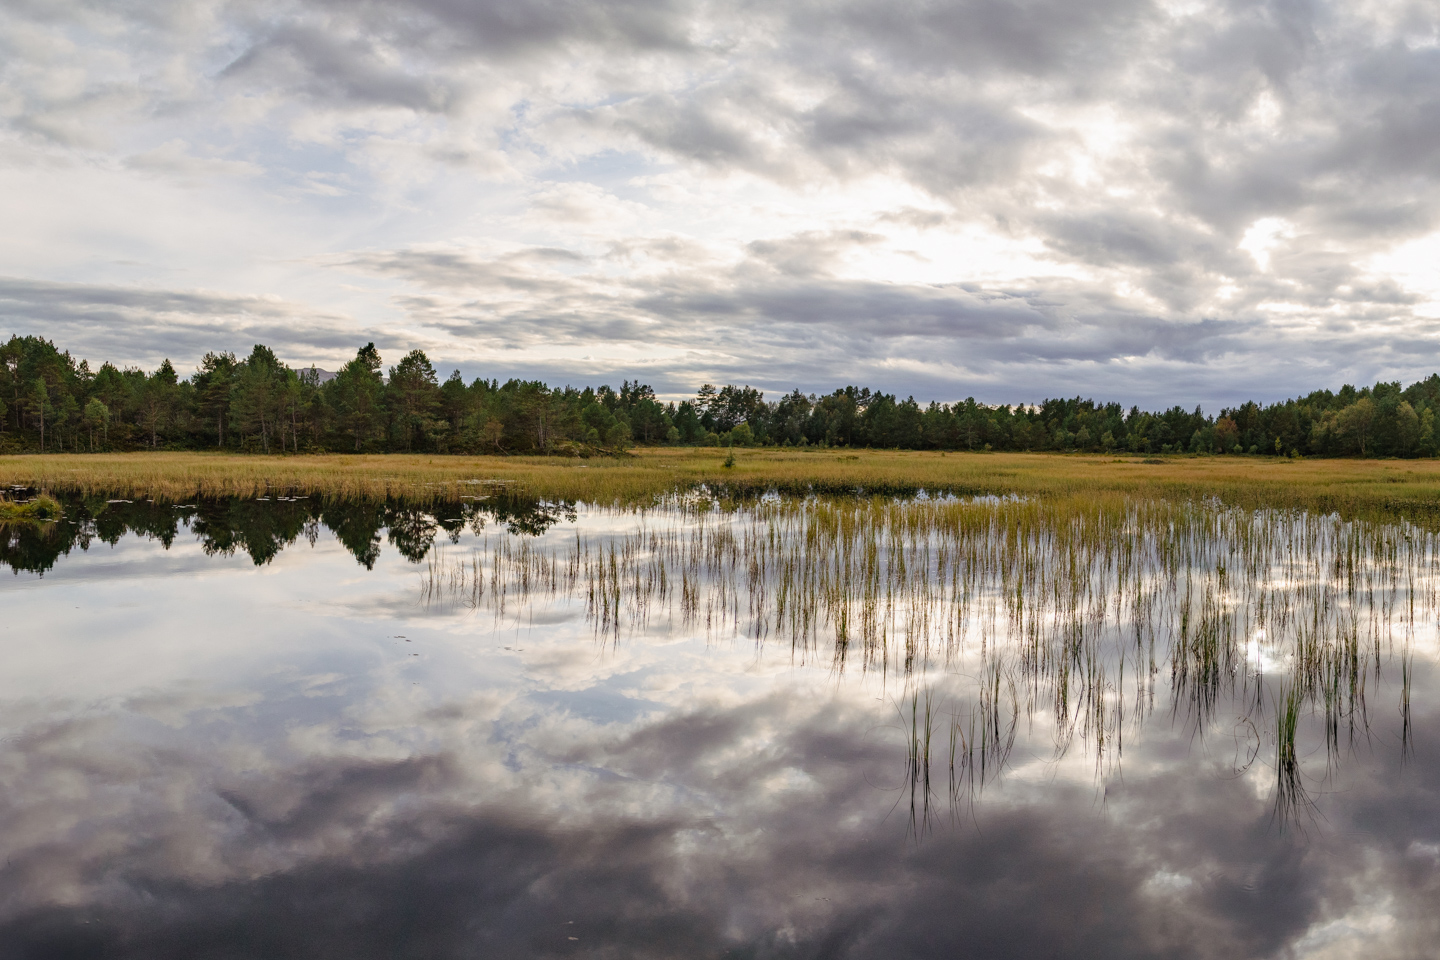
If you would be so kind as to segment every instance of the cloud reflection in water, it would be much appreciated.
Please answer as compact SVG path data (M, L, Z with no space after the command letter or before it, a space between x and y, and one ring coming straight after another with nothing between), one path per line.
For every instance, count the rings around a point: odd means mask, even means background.
M1010 771L971 804L952 807L941 790L925 830L909 825L904 679L794 665L786 649L714 637L640 633L600 644L583 616L523 617L417 603L417 567L383 552L368 573L323 530L313 547L284 551L266 566L203 556L199 545L178 537L164 556L185 562L166 568L113 561L151 556L155 545L125 535L106 553L71 554L44 581L28 575L7 583L1 639L14 666L0 682L0 957L846 956L1126 957L1415 956L1433 944L1440 840L1440 756L1435 755L1434 658L1415 662L1414 752L1402 768L1396 712L1376 694L1368 732L1314 791L1319 817L1300 829L1278 830L1263 763L1237 774L1246 744L1157 715L1126 743L1123 766L1100 773L1082 750L1057 758L1043 713L1021 729ZM123 596L147 615L96 620L88 608Z

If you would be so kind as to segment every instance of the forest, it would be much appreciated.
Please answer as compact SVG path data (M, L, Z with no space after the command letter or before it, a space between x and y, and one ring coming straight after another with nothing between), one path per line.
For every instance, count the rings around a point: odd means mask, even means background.
M12 336L0 349L0 453L218 449L251 453L398 452L587 456L652 445L866 447L896 449L1114 452L1337 457L1434 457L1438 449L1434 415L1440 400L1440 374L1403 387L1397 382L1320 391L1269 405L1251 402L1210 415L1178 406L1154 412L1086 399L1047 399L1037 404L990 406L973 400L928 404L850 385L821 396L794 390L774 401L747 385L703 386L693 399L666 403L639 381L595 388L551 387L540 381L463 379L458 370L442 381L424 352L413 349L388 369L372 342L335 373L286 366L267 346L256 345L247 356L208 352L194 372L184 378L167 359L154 371L102 363L97 371L39 336Z

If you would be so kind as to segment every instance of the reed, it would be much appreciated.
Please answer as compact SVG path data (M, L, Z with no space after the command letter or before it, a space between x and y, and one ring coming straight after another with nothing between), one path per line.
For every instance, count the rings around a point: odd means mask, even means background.
M950 779L957 790L980 790L1007 766L1021 722L1048 731L1057 762L1081 745L1100 772L1111 768L1168 685L1169 711L1197 735L1238 720L1275 733L1276 804L1290 814L1301 808L1302 754L1285 752L1316 717L1327 765L1369 734L1373 701L1398 663L1404 748L1408 743L1411 658L1419 625L1434 622L1440 465L1429 461L1298 461L1235 457L1169 458L1161 462L1081 456L758 450L650 450L627 458L581 460L404 456L249 457L194 454L0 457L0 481L183 503L189 496L264 496L272 492L424 504L464 501L493 492L580 502L589 510L628 510L634 525L618 534L531 538L484 529L481 549L466 557L431 555L424 586L427 603L466 603L507 617L538 602L581 604L601 641L614 644L651 629L692 631L713 638L748 638L763 649L781 647L797 662L931 684L951 718Z
M1313 802L1310 798L1303 777L1297 743L1304 698L1298 684L1293 683L1278 692L1275 714L1276 770L1275 803L1274 813L1281 826L1298 821L1302 813L1313 812Z
M917 686L911 690L907 739L906 778L908 782L909 804L909 833L916 838L929 831L933 791L931 780L931 752L935 723L937 716L934 703L935 691L930 686L922 690ZM902 727L906 725L905 712L900 709Z
M619 532L520 538L479 527L480 546L463 558L434 556L421 578L423 599L518 617L540 604L582 606L599 642L618 645L650 632L688 631L714 641L738 639L841 674L853 670L909 684L909 778L927 811L935 718L948 713L951 796L982 789L1007 767L1022 723L1048 730L1055 762L1080 747L1102 774L1119 764L1125 743L1154 711L1167 672L1169 711L1199 736L1241 722L1275 731L1276 804L1286 817L1303 807L1302 765L1295 744L1310 713L1319 719L1328 764L1369 735L1370 703L1398 668L1407 716L1412 637L1437 614L1440 537L1414 524L1348 521L1334 515L1094 494L1048 498L772 498L740 505L703 497L674 497L650 509L622 513Z
M45 494L41 494L32 498L16 500L0 497L0 523L35 523L59 520L63 514L62 506L54 498Z
M909 495L921 490L965 496L983 495L1062 496L1093 492L1175 500L1218 499L1229 506L1308 510L1354 518L1403 518L1431 529L1440 524L1440 461L1293 460L1257 457L1108 457L1084 455L1000 453L950 454L916 451L660 448L618 458L458 457L423 455L333 455L272 457L195 453L160 453L8 456L0 459L0 482L181 502L197 496L257 496L273 490L343 498L384 498L431 502L487 485L509 487L527 496L608 505L645 505L676 491L703 489L739 497L769 490L797 494L854 493Z

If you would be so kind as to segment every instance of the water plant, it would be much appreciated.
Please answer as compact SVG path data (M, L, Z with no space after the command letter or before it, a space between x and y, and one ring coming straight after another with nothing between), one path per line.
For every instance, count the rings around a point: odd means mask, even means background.
M0 498L0 522L33 522L54 521L60 519L63 514L61 506L57 500L43 493L26 500L16 500Z
M1304 767L1295 742L1313 727L1329 764L1368 736L1371 701L1399 668L1406 701L1413 639L1436 615L1440 538L1413 524L1347 520L1335 515L1095 494L1086 496L973 498L811 497L729 502L698 496L673 498L649 509L616 513L596 531L533 539L486 533L468 557L432 557L421 583L427 603L460 603L505 617L540 604L581 604L599 640L612 645L652 632L689 631L712 639L747 638L761 651L781 651L796 662L927 685L910 692L908 774L927 808L934 718L948 711L951 797L981 790L1006 768L1020 729L1048 731L1054 762L1081 747L1102 776L1120 763L1125 743L1155 710L1165 684L1170 715L1200 735L1240 720L1274 732L1277 810L1288 817L1304 806Z

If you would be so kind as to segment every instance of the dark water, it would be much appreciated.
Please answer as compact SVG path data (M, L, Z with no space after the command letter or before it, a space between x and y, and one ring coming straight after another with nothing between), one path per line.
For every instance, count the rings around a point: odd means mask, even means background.
M1276 641L1221 635L1231 653L1212 663L1195 647L1207 585L1221 587L1232 623L1242 603L1233 583L1262 576L1198 555L1164 562L1203 569L1190 593L1156 575L1148 642L1110 596L1128 596L1123 549L1099 540L1094 557L1123 557L1068 609L1057 601L1034 624L1007 632L1005 614L959 592L920 596L881 589L938 577L943 558L876 575L877 595L892 609L838 653L833 621L788 630L785 547L735 539L733 579L703 568L684 543L720 556L715 530L762 530L760 503L717 516L674 507L642 515L480 499L422 509L307 499L187 504L69 502L66 522L0 532L0 957L1435 957L1440 942L1440 761L1431 543L1415 531L1367 532L1348 541L1331 527L1287 527L1273 539L1392 567L1394 545L1422 541L1399 579L1371 581L1334 565L1334 578L1360 584L1299 607L1284 629L1317 644L1320 606L1358 641L1320 682L1287 742L1280 724L1302 657ZM1028 657L1017 645L1028 632L1049 630L1073 653L1058 668ZM917 610L967 608L949 636L937 620L920 641ZM1264 571L1270 606L1314 586ZM1065 569L1061 540L1045 540L1035 562ZM797 514L768 528L787 537L816 518ZM997 593L1016 592L996 560ZM653 557L672 551L662 587Z

